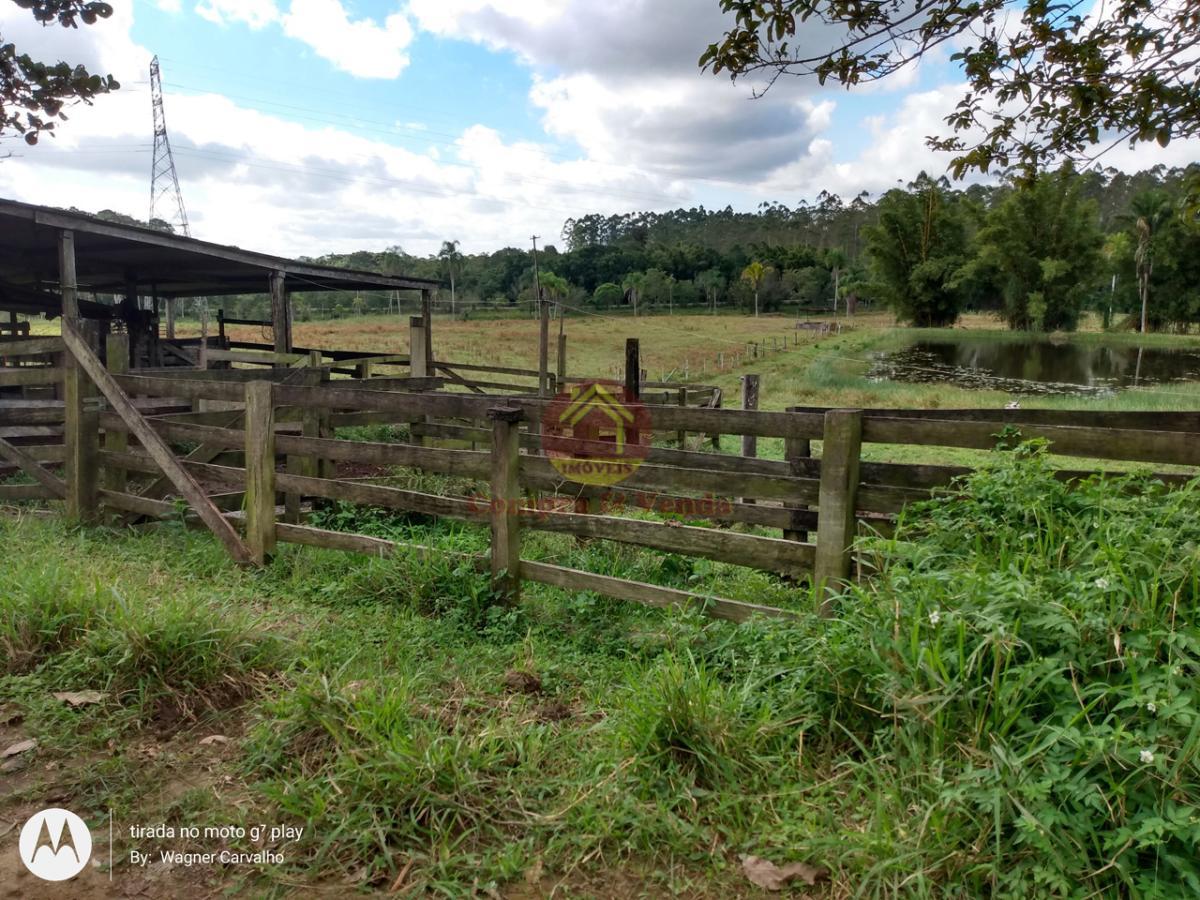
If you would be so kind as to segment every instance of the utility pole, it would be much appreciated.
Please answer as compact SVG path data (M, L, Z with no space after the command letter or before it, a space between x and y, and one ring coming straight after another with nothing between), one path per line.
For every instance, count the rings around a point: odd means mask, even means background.
M547 397L549 392L549 375L548 371L549 357L548 345L549 341L549 331L548 308L542 295L538 265L537 244L538 236L534 234L531 238L533 250L533 263L535 283L535 291L539 321L539 378L538 393L539 397Z

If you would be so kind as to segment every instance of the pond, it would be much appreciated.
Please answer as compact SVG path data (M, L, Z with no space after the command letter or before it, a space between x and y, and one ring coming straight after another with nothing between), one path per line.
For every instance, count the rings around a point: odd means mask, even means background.
M968 389L988 389L1027 394L1083 394L1110 393L1123 388L1200 380L1200 348L1172 348L1061 342L1042 339L990 341L972 337L964 340L923 340L901 350L877 355L869 375L872 379L922 383L951 383Z

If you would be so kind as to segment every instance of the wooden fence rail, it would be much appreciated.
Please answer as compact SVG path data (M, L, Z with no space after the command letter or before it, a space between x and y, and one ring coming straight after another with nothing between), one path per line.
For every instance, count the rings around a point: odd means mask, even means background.
M0 427L63 428L65 443L27 446L0 436L0 464L29 475L35 484L0 485L0 503L65 497L71 514L92 522L103 507L127 517L173 517L180 513L168 496L180 493L239 561L261 566L281 541L379 555L428 552L408 545L303 525L305 503L334 501L455 519L490 529L491 552L473 562L491 573L498 596L514 603L525 580L658 606L696 603L713 615L741 622L752 615L789 615L783 610L592 573L522 558L523 534L539 531L612 542L757 569L793 582L808 580L821 610L832 614L841 585L856 575L852 544L865 527L886 533L897 512L971 470L960 466L863 461L864 443L992 449L1000 440L1043 438L1058 455L1200 467L1200 413L1092 413L1052 410L832 410L798 407L783 411L718 408L720 392L710 386L652 386L634 377L658 441L619 484L608 487L571 481L544 452L539 427L551 401L522 391L491 397L463 372L535 378L537 371L432 362L421 345L408 374L385 376L373 367L408 364L404 355L280 354L256 348L222 352L274 368L124 370L122 341L110 342L105 369L84 336L67 326L63 338L2 341L0 358L42 360L43 366L0 366L0 387L61 386L63 399L40 403L0 399ZM460 480L465 496L451 496L336 476L337 465L409 469ZM406 443L341 439L335 428L372 422L408 427ZM688 447L687 434L743 436L742 456ZM783 439L784 459L757 458L757 438ZM583 459L611 447L596 441L574 440L563 446ZM339 366L357 377L328 380ZM1172 484L1190 476L1174 472L1162 478ZM449 439L471 449L432 445ZM1086 472L1062 471L1059 478L1080 478ZM171 445L183 442L193 445L185 454ZM65 460L65 478L51 470Z

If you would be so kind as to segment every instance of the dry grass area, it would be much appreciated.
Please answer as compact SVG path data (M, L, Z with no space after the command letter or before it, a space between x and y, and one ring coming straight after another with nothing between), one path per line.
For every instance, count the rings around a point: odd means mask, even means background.
M643 361L653 380L687 368L691 376L715 372L722 359L729 368L735 354L746 354L748 343L774 340L781 345L785 336L799 335L802 344L816 341L816 334L797 329L793 318L780 316L726 316L683 315L669 316L611 318L587 317L566 319L563 327L568 339L568 373L605 377L616 377L623 367L625 339L639 337ZM433 343L438 360L465 363L537 368L538 321L532 319L457 321L435 317ZM294 341L297 346L360 350L383 353L407 352L408 346L408 317L369 316L294 325ZM264 341L262 329L241 326L228 330L235 340ZM893 322L891 315L873 315L856 318L856 327L885 327ZM551 322L551 356L553 360L559 322Z

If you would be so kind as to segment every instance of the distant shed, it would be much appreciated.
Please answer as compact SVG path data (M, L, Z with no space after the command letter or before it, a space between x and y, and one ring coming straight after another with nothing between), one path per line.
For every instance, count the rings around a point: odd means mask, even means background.
M159 340L159 317L165 313L168 338L173 338L173 303L174 299L264 293L271 295L271 324L276 352L292 352L291 291L420 291L425 310L438 281L365 272L301 262L141 227L111 222L91 215L0 199L0 312L9 313L10 321L0 328L16 331L16 314L62 316L65 303L77 303L81 318L123 321L136 344L145 339L147 348ZM95 303L96 295L115 295L125 299L117 304Z

